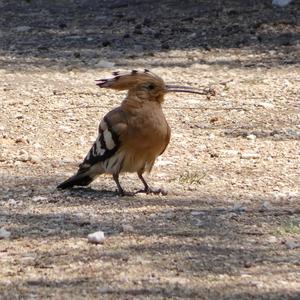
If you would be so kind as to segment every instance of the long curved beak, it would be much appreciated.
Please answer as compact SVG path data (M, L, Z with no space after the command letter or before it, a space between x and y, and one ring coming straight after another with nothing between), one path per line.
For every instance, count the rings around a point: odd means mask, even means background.
M211 94L212 91L204 89L200 89L188 86L184 86L168 84L167 83L166 88L167 92L178 92L191 93L204 95Z

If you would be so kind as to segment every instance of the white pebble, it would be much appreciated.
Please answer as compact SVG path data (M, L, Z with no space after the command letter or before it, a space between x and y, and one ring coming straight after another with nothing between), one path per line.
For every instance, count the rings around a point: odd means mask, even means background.
M99 244L104 242L105 238L104 232L102 231L99 231L92 233L88 235L88 238L87 236L89 242L95 244Z
M9 238L11 234L10 232L3 228L0 228L0 239L9 239Z
M41 158L39 156L35 155L31 155L30 158L30 160L31 162L36 164L41 162Z
M257 140L256 139L256 135L252 134L248 135L247 134L247 139L253 141Z

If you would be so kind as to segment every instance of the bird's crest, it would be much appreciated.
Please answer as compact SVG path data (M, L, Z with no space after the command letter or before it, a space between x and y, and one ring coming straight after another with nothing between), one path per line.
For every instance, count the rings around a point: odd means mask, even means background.
M188 86L177 85L165 83L162 78L147 69L142 70L144 71L133 70L128 73L122 73L118 71L112 73L113 77L109 78L96 80L97 82L96 84L101 88L108 88L118 90L129 90L133 89L141 84L146 83L154 84L157 88L156 92L157 91L165 93L172 92L178 92L191 93L209 96L215 96L215 90L210 88L206 88L204 89Z
M127 73L122 73L118 71L112 73L113 77L111 78L95 80L98 82L96 84L101 88L109 88L117 90L129 90L138 85L144 83L151 81L152 82L156 82L162 85L164 85L164 81L158 76L150 71L146 69L142 70L144 71L132 70L131 72Z

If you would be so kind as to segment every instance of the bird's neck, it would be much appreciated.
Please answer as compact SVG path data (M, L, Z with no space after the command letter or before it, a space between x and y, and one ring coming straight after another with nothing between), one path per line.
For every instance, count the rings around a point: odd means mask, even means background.
M161 103L163 100L161 102L159 101L151 101L147 99L142 99L136 96L132 95L128 95L123 101L121 106L126 109L138 109L146 107L154 109L161 109Z

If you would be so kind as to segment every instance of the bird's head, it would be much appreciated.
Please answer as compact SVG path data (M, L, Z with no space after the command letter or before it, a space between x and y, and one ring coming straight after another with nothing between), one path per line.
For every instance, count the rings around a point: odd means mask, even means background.
M144 101L155 101L160 103L164 101L164 94L171 92L184 92L189 93L204 94L203 91L193 87L176 85L166 84L160 77L146 69L143 71L132 70L130 73L122 74L119 72L113 72L113 77L111 78L97 80L97 85L101 88L108 88L118 90L128 90L129 96L133 95Z

